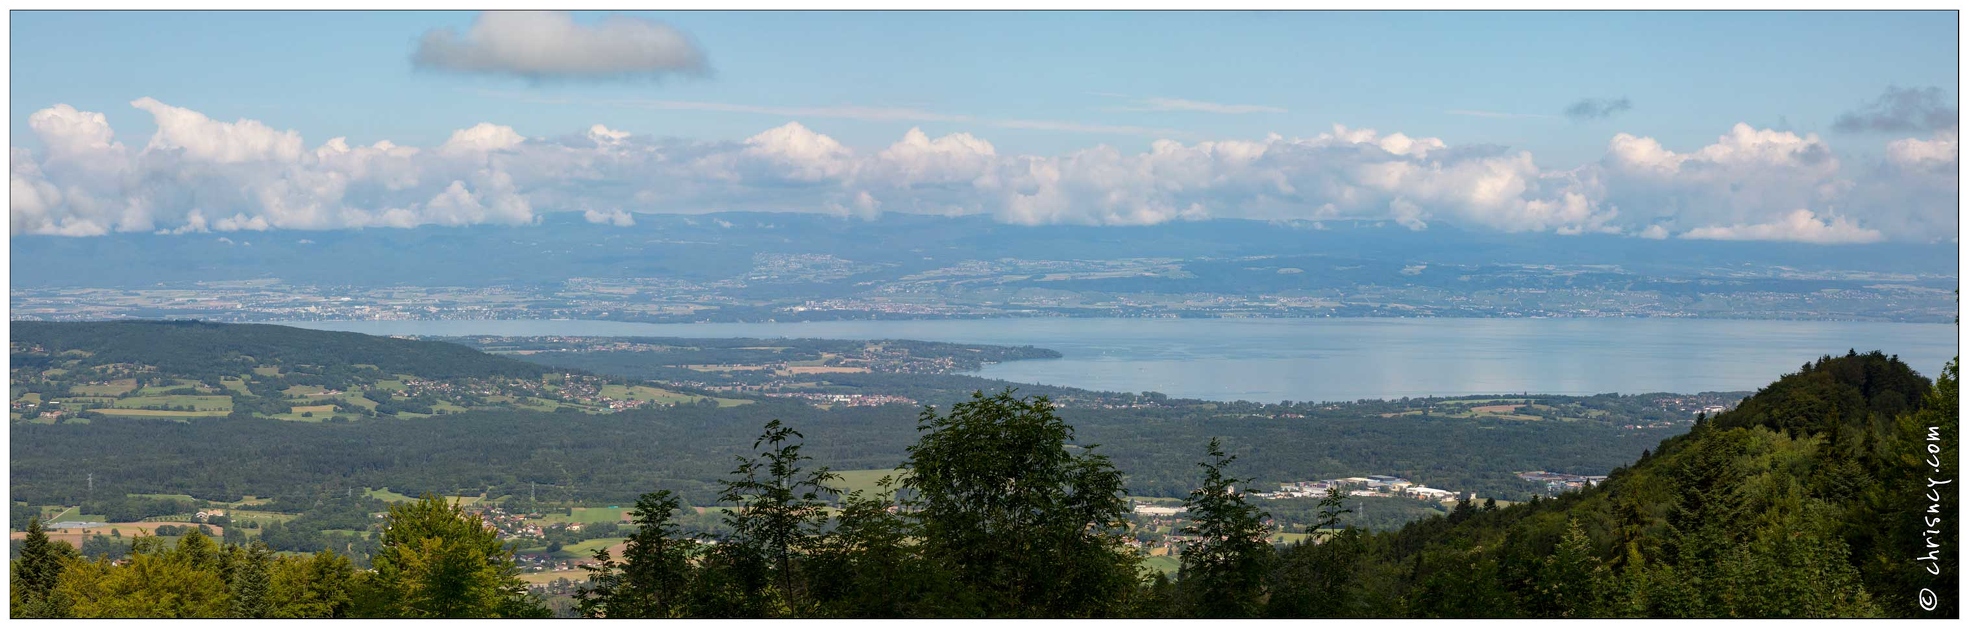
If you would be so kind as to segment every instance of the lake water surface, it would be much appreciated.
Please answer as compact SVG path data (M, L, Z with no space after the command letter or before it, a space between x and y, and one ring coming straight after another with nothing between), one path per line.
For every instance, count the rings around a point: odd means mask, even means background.
M622 336L897 339L1046 347L1063 353L1062 359L1012 362L987 366L978 375L997 379L1111 391L1158 391L1172 396L1218 400L1322 401L1521 392L1576 394L1753 390L1821 355L1878 349L1896 355L1930 378L1958 351L1958 326L1948 324L1660 319L1075 319L1051 318L925 321L852 321L777 323L659 324L570 320L300 321L283 324L316 329L399 335Z

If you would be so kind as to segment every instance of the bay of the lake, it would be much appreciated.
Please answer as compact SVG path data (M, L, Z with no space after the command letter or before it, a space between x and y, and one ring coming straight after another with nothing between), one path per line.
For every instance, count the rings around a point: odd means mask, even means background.
M1157 391L1171 396L1215 400L1322 401L1521 392L1575 394L1754 390L1820 356L1877 349L1897 356L1931 379L1958 351L1958 327L1950 324L1670 319L1454 319L1133 319L1047 318L972 320L671 324L558 320L284 321L284 325L372 334L435 336L605 336L900 339L1000 345L1029 345L1059 350L1063 358L990 364L976 375L1004 380L1108 391Z

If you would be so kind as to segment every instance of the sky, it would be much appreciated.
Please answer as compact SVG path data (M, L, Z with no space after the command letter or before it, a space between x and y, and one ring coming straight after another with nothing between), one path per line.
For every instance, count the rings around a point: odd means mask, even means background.
M504 13L434 12L216 13L13 12L11 30L12 235L369 228L532 222L547 212L578 212L601 224L630 224L640 212L808 211L872 217L888 212L985 213L1009 223L1137 224L1199 219L1382 220L1419 230L1436 221L1505 231L1606 232L1649 238L1855 242L1948 240L1956 234L1958 24L1954 13L1278 12L1202 13Z

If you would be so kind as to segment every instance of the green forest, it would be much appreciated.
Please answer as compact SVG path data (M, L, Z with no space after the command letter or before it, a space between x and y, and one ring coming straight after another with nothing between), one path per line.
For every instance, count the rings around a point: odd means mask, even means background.
M899 426L907 437L896 475L875 490L837 496L831 470L860 465L802 434L811 425L771 420L723 463L726 472L708 485L724 526L714 540L682 530L679 493L651 486L635 499L629 537L617 555L601 549L570 600L555 602L530 592L519 582L513 556L468 510L435 496L391 505L367 571L335 552L277 556L260 543L216 543L191 530L170 547L140 536L123 561L86 560L64 543L49 542L35 517L12 566L12 614L17 617L736 617L1539 617L1956 617L1957 540L1934 530L1959 514L1954 492L1930 491L1931 478L1952 482L1957 471L1958 377L1952 362L1933 383L1884 354L1851 354L1810 362L1727 411L1660 441L1595 487L1517 504L1461 502L1448 514L1379 533L1341 524L1347 503L1334 493L1316 507L1316 535L1296 544L1269 545L1273 517L1236 487L1249 486L1245 462L1224 438L1193 441L1185 505L1192 515L1174 579L1148 568L1128 543L1126 466L1039 396L979 393L943 410L926 408ZM1932 609L1923 609L1923 590L1945 593Z

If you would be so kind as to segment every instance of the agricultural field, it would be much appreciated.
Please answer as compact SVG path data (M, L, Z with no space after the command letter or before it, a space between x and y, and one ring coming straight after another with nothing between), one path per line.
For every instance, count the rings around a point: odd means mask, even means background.
M387 502L407 502L415 500L416 498L392 491L387 487L379 489L366 489L365 493L368 497L373 498Z
M576 507L571 509L571 514L565 513L554 513L548 514L538 520L541 524L572 523L583 523L624 522L633 508L616 505L607 507Z
M895 469L869 469L867 470L841 470L832 472L841 477L831 485L836 489L840 490L843 497L848 495L857 490L863 491L865 496L874 496L882 490L877 484L884 476L897 476L899 486L902 475Z
M81 385L70 388L70 393L77 396L117 396L137 390L138 386L134 379L120 379L103 384Z

